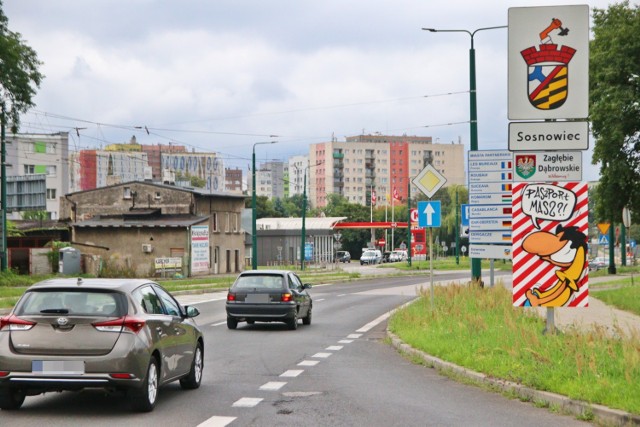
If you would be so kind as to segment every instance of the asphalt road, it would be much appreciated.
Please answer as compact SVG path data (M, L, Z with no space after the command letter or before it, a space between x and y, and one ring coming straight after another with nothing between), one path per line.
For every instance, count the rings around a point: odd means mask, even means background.
M314 287L311 291L314 301L313 324L291 332L284 324L241 324L234 332L226 328L223 293L179 297L182 303L198 305L202 314L197 320L205 332L205 369L201 389L185 392L176 384L162 388L155 412L147 414L132 413L124 396L95 391L56 393L27 398L22 410L0 412L1 426L61 426L80 425L103 426L160 426L169 425L192 426L412 426L574 426L587 424L476 387L463 385L438 374L435 370L411 363L384 342L385 320L391 310L411 300L420 286L429 287L429 277L374 278L370 280ZM455 274L438 275L438 280L453 280Z

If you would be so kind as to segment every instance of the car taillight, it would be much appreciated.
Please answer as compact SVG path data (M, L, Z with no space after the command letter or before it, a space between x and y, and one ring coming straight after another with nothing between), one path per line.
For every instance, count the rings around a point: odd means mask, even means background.
M135 377L135 375L134 374L126 373L113 373L109 376L115 379L134 379Z
M228 293L227 297L227 301L236 301L236 295L231 293Z
M127 329L134 333L138 333L145 325L145 321L134 317L129 316L125 316L117 319L101 322L97 322L92 324L98 331L107 332L121 332L125 329Z
M27 331L31 329L37 323L18 318L14 315L4 317L0 318L0 330L17 331Z
M283 302L288 302L292 301L292 294L288 293L284 293L283 295L282 293L281 300Z
M9 375L11 373L8 371L0 371L0 377L5 377Z

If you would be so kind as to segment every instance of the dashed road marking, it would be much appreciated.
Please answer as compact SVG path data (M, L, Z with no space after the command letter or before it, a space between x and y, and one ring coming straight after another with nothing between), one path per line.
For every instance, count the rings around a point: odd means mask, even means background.
M236 419L236 417L227 417L217 416L213 416L201 423L196 427L223 427L228 425Z
M350 334L346 337L349 339L356 339L361 337L363 335L361 334Z
M325 349L325 350L332 351L338 351L342 349L344 347L342 346L330 346Z
M333 353L329 353L319 352L321 353L317 353L311 357L320 358L326 358L330 357Z
M268 382L260 387L259 389L261 390L268 391L276 391L283 387L283 386L287 384L286 382Z
M318 361L310 360L306 360L299 363L298 362L298 366L314 366L318 364L320 362Z
M212 324L210 325L213 327L221 326L226 324L226 321L222 321L224 322L220 322Z
M260 403L263 399L264 398L252 398L244 397L233 403L232 407L254 407Z
M281 374L280 377L296 377L301 374L305 370L288 370Z
M345 344L349 344L353 342L355 340L346 339L342 339L344 340L339 340L338 343Z

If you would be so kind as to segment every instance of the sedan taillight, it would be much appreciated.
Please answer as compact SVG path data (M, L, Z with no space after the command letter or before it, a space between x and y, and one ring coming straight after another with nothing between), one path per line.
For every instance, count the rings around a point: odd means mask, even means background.
M227 301L236 301L236 295L232 293L228 293L227 296Z
M129 316L125 316L117 319L101 322L97 322L92 324L98 331L105 332L122 332L126 329L134 333L138 333L145 325L145 321L134 317Z
M292 294L290 293L285 293L281 295L281 302L291 302L292 300Z
M18 318L14 315L4 317L0 318L0 331L4 330L13 331L29 331L37 323Z

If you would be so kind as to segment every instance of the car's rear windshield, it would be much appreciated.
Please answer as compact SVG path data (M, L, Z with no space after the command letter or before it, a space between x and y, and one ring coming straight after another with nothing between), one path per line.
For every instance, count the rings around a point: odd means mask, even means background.
M284 285L283 275L254 274L256 275L243 275L238 278L233 286L234 289L282 289Z
M17 308L16 315L33 315L62 314L107 317L118 317L123 316L126 312L126 302L118 292L100 291L66 290L36 290L27 292Z

